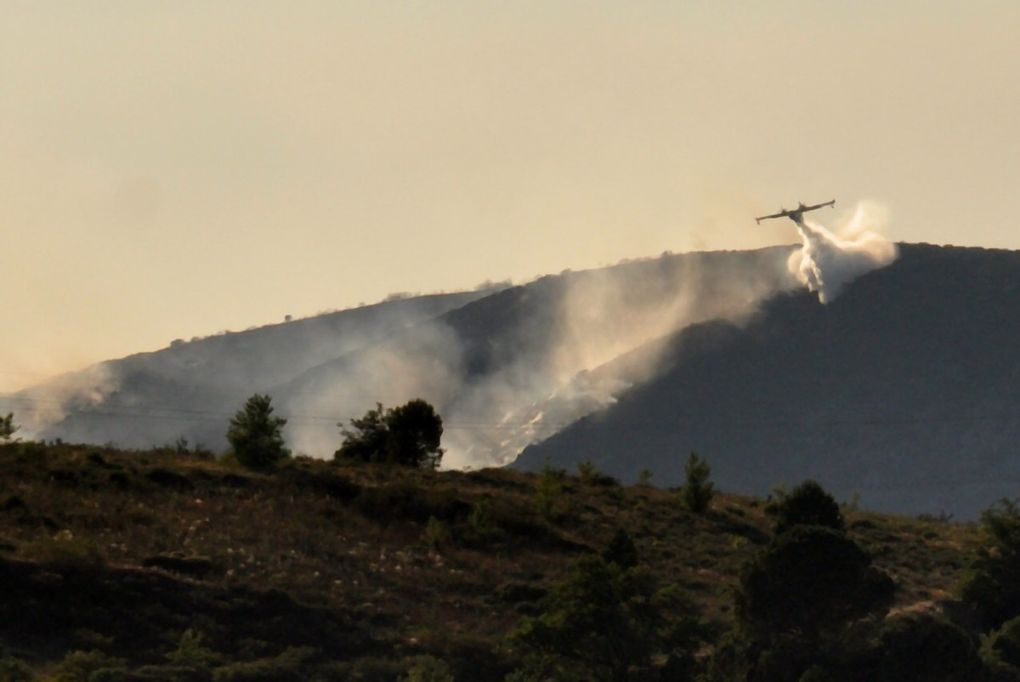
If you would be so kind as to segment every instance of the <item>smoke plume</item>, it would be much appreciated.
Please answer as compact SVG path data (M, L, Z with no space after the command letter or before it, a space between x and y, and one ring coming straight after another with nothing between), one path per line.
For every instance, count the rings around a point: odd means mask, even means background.
M838 296L843 287L862 274L886 265L894 261L897 255L897 246L881 235L880 231L885 221L885 211L877 205L862 201L857 207L851 219L834 233L819 224L805 220L797 222L803 242L802 248L790 254L788 265L789 269L810 291L817 292L820 303L829 303Z

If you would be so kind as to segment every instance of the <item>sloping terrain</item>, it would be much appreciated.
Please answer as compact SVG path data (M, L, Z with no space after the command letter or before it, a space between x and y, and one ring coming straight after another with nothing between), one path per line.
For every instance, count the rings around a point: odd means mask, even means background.
M461 474L293 460L272 475L240 470L182 451L122 451L93 447L23 443L0 446L0 652L24 660L38 672L53 671L55 663L102 657L125 659L114 666L134 670L124 680L204 679L186 667L216 668L216 680L294 679L397 680L413 655L430 654L447 661L458 680L498 680L515 665L504 638L584 554L603 551L619 527L631 533L641 565L659 581L677 584L715 634L732 623L732 592L743 563L769 542L771 523L761 500L718 494L705 514L686 512L675 492L644 486L622 487L603 477L557 476L555 496L547 497L546 477L503 469ZM844 508L851 537L875 556L876 565L896 580L899 608L951 598L977 540L975 529L962 525L876 515ZM201 638L201 647L185 647L188 631Z
M164 445L182 437L209 447L221 447L224 441L225 422L243 400L255 392L262 392L327 360L372 343L490 293L483 291L405 298L284 323L187 341L175 340L168 348L106 362L0 399L0 407L17 412L21 423L40 437L99 443L114 441L126 446Z
M285 436L295 451L328 458L339 444L338 422L361 415L378 401L392 406L419 396L433 403L444 417L448 467L499 465L512 459L524 446L604 404L621 384L642 380L655 364L628 367L628 376L610 377L577 392L575 377L651 340L690 324L714 318L734 319L749 313L761 299L794 285L785 265L790 246L751 251L670 255L582 272L566 272L505 290L412 298L279 325L189 342L175 342L170 348L110 362L0 401L0 409L14 410L20 423L29 427L34 415L49 419L49 426L29 431L34 437L141 447L164 445L180 438L222 450L227 420L253 392L269 392L280 415L290 419ZM544 407L555 397L555 410Z
M970 519L997 499L1020 495L1020 252L904 244L898 262L860 277L833 302L822 306L810 293L788 293L771 300L747 325L713 322L686 329L662 342L663 373L621 395L618 402L521 453L517 467L539 469L546 460L563 467L588 458L608 472L632 481L641 469L650 469L663 485L678 482L688 451L696 450L708 459L722 488L761 495L775 485L815 478L845 501L857 494L867 507L907 513L946 512Z

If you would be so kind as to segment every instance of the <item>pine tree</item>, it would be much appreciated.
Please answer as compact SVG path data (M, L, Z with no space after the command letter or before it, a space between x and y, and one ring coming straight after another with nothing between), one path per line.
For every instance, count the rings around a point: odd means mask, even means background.
M231 420L227 438L237 459L243 466L254 469L269 469L290 456L290 451L285 447L282 432L287 420L273 415L270 396L266 395L254 394Z
M685 467L685 482L681 490L681 498L684 505L690 512L701 513L707 509L714 495L714 486L709 480L711 469L707 462L694 452L691 453Z

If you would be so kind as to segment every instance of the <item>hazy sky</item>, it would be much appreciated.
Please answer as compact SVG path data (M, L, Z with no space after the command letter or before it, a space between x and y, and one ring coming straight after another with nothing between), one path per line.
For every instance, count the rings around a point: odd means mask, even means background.
M390 292L465 289L487 279L517 279L674 250L742 248L796 241L792 222L755 226L753 214L803 201L875 199L891 209L889 236L897 240L1020 248L1020 1L631 1L331 0L319 2L85 0L58 2L0 0L0 284L5 308L0 350L0 391L100 359L162 347L172 339L255 325L380 299Z

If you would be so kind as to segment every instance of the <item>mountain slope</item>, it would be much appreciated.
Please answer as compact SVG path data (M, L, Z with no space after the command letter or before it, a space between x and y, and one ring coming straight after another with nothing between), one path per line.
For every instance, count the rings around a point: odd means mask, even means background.
M706 319L733 318L748 314L762 298L794 285L785 267L790 247L775 247L753 251L670 255L581 272L567 272L501 291L314 368L272 390L287 413L298 416L304 428L293 431L296 448L314 454L331 454L339 442L335 422L323 415L357 416L376 401L389 405L420 396L438 406L447 428L444 437L448 466L481 466L506 463L539 434L547 434L598 407L610 394L602 387L588 395L559 396L559 412L547 414L541 425L533 417L533 409L570 384L579 373L594 368L661 335ZM610 385L644 379L643 368L628 367L628 374L605 378Z
M580 393L562 391L577 376L670 331L707 319L746 316L762 298L795 285L785 266L790 247L776 247L754 251L673 254L588 271L563 273L505 290L413 298L270 327L209 338L110 362L19 394L0 407L15 410L22 424L37 416L50 424L29 434L39 437L140 447L165 444L180 437L218 449L225 446L226 421L252 392L269 392L279 413L289 420L285 434L293 450L328 458L340 443L337 423L359 415L378 401L390 406L419 396L435 404L446 421L446 465L457 467L503 464L526 445L600 406L621 383L643 379L642 368ZM534 415L554 396L558 408Z
M380 339L490 293L481 291L400 299L245 331L227 333L185 342L177 339L166 349L109 361L25 390L0 401L0 406L18 412L19 420L40 437L99 443L115 440L124 445L143 446L163 444L184 436L195 442L218 448L223 441L224 422L246 397L257 391L263 391L320 363Z
M1020 494L1020 350L1020 253L904 244L898 262L859 278L834 302L823 306L809 293L781 294L745 326L714 322L683 330L667 341L661 374L623 394L616 404L523 451L515 465L534 470L547 460L562 467L589 458L604 470L629 480L646 467L660 484L679 482L687 453L694 449L709 459L715 480L725 489L761 494L774 485L814 477L844 500L857 493L868 507L901 512L950 512L969 518L998 498Z

